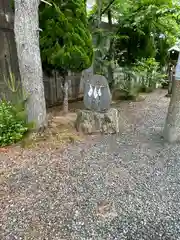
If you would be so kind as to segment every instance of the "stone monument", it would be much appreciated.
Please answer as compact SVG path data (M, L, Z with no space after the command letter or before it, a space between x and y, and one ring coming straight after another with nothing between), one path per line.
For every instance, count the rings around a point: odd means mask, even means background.
M109 133L115 133L119 132L119 113L117 109L111 108L110 107L112 98L107 80L104 76L99 75L95 75L90 79L86 80L86 82L84 82L84 103L86 110L81 110L77 113L76 126L77 131L81 131L81 132L89 134L99 132L108 134Z
M94 75L92 78L84 83L84 104L86 108L86 109L93 110L99 112L105 112L110 109L111 99L112 98L111 95L108 83L105 77L100 75Z

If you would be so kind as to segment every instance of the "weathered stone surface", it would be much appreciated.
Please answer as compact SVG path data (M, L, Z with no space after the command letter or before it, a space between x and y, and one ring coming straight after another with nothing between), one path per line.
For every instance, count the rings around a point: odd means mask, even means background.
M109 87L107 80L104 76L98 75L94 75L91 79L87 80L84 84L84 104L87 110L93 110L99 112L105 112L109 110L110 109L111 99L112 99Z
M86 134L98 133L110 134L114 134L119 132L119 113L117 109L112 108L107 111L108 112L103 113L87 110L80 110L77 114L77 118L75 124L77 131L82 132Z

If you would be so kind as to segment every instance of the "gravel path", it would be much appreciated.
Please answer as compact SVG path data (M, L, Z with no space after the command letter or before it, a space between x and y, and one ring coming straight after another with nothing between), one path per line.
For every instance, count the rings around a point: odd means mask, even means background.
M160 90L148 96L144 102L136 103L125 103L121 105L128 120L127 129L118 136L107 136L95 139L90 143L83 143L69 146L62 152L56 150L43 153L24 151L21 156L15 155L1 161L1 169L7 170L1 173L0 214L1 240L31 240L126 240L176 240L180 239L180 147L176 145L170 145L161 140L161 132L165 118L169 100L164 98L165 92Z

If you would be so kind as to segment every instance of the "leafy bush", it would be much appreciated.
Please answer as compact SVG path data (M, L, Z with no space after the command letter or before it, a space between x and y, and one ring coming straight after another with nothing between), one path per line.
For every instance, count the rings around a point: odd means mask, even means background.
M121 93L121 95L119 99L127 100L136 99L138 96L140 92L141 84L139 81L139 79L137 73L133 71L135 70L132 68L125 68L125 67L120 69L121 73L122 74L118 73L118 76L115 78L116 82L115 87L116 91L118 88Z
M162 83L164 78L165 78L165 75L161 73L160 68L160 64L153 58L149 58L145 59L141 59L141 61L137 61L134 67L134 70L141 80L141 88L143 92L149 92L153 91L158 83Z
M151 92L156 88L157 84L163 84L161 83L165 80L162 80L167 76L160 71L159 63L153 58L149 58L145 59L140 60L142 61L137 61L135 65L132 67L123 67L118 74L117 78L115 78L115 88L122 92L122 98L120 99L134 99L138 96L140 92Z
M20 103L19 107L18 105L15 106L11 104L11 103L4 100L0 102L0 146L3 146L15 143L23 138L24 134L28 131L28 126L26 123L26 115L24 109Z

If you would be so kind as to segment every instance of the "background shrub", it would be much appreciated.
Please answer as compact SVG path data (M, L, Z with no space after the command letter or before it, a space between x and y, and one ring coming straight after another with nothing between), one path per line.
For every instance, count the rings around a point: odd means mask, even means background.
M26 122L26 115L23 107L21 106L23 105L17 105L15 106L10 103L11 102L4 101L0 101L0 146L3 146L15 143L23 138L24 134L28 131L28 126Z

